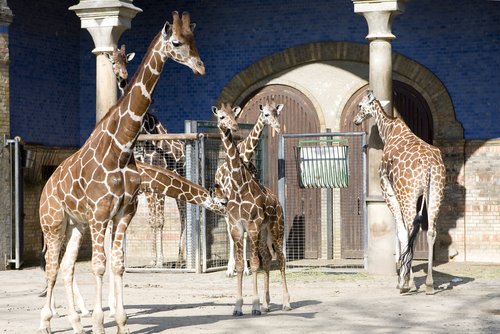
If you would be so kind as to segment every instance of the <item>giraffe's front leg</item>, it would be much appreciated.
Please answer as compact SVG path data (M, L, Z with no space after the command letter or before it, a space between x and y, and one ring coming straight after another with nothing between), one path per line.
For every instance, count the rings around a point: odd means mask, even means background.
M95 301L92 313L92 330L94 334L104 334L104 314L102 308L102 281L106 266L106 259L104 247L105 231L107 225L103 222L94 221L88 223L95 228L91 228L92 246L92 269L96 284Z
M118 214L114 220L114 224L116 225L116 229L114 233L114 237L111 250L111 271L113 272L114 280L115 302L115 319L117 326L117 333L120 334L128 333L126 327L127 317L123 303L123 275L125 267L124 264L124 254L123 249L124 245L125 233L128 226L136 211L138 201L134 200L123 209L123 214Z
M226 275L226 277L232 277L234 273L236 263L235 260L235 243L233 239L231 234L231 230L228 216L225 216L226 225L229 238L230 245L229 246L229 258L227 266Z
M243 228L239 223L230 222L230 230L232 239L234 242L236 254L235 255L235 261L237 276L237 293L235 305L233 311L233 316L242 316L243 314L242 310L243 302L242 292L243 272Z
M74 287L76 283L74 280L74 268L85 229L83 225L71 223L67 231L67 239L68 241L65 253L62 260L61 267L67 295L68 305L68 318L73 328L74 333L84 333L83 327L81 323L80 316L76 311L75 306L75 292ZM77 290L79 295L78 288Z

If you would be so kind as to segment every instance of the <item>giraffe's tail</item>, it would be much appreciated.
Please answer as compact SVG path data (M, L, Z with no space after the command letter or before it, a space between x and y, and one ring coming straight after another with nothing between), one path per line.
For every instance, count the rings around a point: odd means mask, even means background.
M423 218L422 212L418 212L412 224L412 228L413 227L408 240L408 244L406 249L400 256L401 269L403 272L403 277L407 275L410 271L411 267L411 263L414 255L414 247L416 238L420 229Z
M47 251L47 247L45 242L45 238L44 237L43 246L43 247L39 254L40 260L40 267L45 273L46 264L45 255ZM47 284L46 284L43 290L38 295L38 297L46 297L47 291Z

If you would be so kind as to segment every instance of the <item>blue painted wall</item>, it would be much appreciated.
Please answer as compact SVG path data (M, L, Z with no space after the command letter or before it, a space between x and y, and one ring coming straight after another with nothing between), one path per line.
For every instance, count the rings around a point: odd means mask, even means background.
M80 34L79 19L74 13L67 10L73 1L48 0L40 1L18 0L7 2L14 15L14 19L9 29L10 81L11 136L21 136L26 142L68 147L80 145L79 97L80 87L79 77L80 69L79 59L80 55L80 47L79 38Z
M189 69L171 61L167 62L154 96L157 115L171 132L184 132L184 119L210 119L210 107L229 80L249 65L270 54L301 44L320 41L348 41L366 43L367 25L363 17L353 13L353 3L349 0L318 0L313 2L300 0L278 1L171 1L163 3L143 0L135 0L133 4L144 10L132 22L132 29L124 32L120 42L126 44L127 50L136 52L136 57L129 67L129 72L133 73L146 51L151 40L167 20L171 21L171 12L188 10L197 26L195 33L198 48L207 68L205 77L195 77ZM79 32L79 19L66 9L77 1L54 8L56 1L41 2L8 1L18 21L11 26L11 79L12 135L21 134L30 141L38 141L48 144L82 144L93 129L95 121L95 57L90 53L94 46L87 31ZM421 0L408 2L406 12L394 20L393 31L398 38L393 42L393 50L429 68L448 88L459 120L463 125L467 139L500 137L500 108L496 102L500 97L500 2L477 0ZM44 39L44 43L33 45L38 60L49 59L42 69L32 72L24 68L28 58L34 55L22 53L22 47L33 44L28 41ZM53 20L44 15L47 23L42 32L30 33L39 10L36 6L55 12ZM33 99L34 94L49 100L42 111L31 103L26 109L26 100ZM79 106L79 111L69 111L64 108L67 99ZM53 38L61 25L70 29L71 33ZM57 62L53 60L61 57L60 52L64 52L66 62ZM46 122L48 114L57 116L55 121ZM79 59L75 58L74 50L79 50ZM54 94L55 88L62 89L62 93ZM72 130L60 131L61 125Z

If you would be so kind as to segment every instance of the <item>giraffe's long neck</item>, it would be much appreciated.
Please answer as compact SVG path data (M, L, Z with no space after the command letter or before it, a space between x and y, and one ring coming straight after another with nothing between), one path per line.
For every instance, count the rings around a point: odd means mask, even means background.
M385 144L390 135L391 132L397 119L393 118L386 114L378 100L373 100L373 107L375 110L375 115L374 115L380 136L384 144Z
M243 141L238 144L238 149L240 153L240 157L245 163L250 161L253 155L258 144L262 133L265 126L263 114L260 114L256 124L254 126L251 131L248 135Z
M221 138L226 152L226 163L229 169L230 173L230 177L233 182L241 180L241 169L242 167L238 149L234 143L232 134L231 130L224 130L220 129L221 134Z
M151 98L167 57L167 55L161 50L164 48L162 35L160 32L152 42L144 58L132 80L129 83L124 94L117 103L100 122L96 128L110 135L112 139L110 151L114 151L119 156L120 166L125 165L129 160L132 154L132 149L139 134L144 116L151 103Z

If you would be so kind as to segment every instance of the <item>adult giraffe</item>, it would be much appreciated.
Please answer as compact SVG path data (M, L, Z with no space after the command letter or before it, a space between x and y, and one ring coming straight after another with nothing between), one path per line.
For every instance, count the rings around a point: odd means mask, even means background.
M420 227L424 205L426 204L429 225L427 233L428 249L428 270L426 282L426 294L434 294L432 269L433 255L433 248L436 237L436 226L440 206L444 196L445 178L445 169L440 150L418 138L402 120L398 118L391 117L385 113L379 101L374 96L370 90L359 104L359 110L353 121L358 125L370 117L374 117L377 125L380 136L384 144L382 159L379 170L381 181L381 187L384 198L396 221L397 236L400 243L400 267L398 287L401 293L407 292L415 286L411 265L414 249L414 242ZM422 204L417 214L417 202L420 196L423 196Z
M133 148L140 130L143 118L151 102L151 97L165 62L169 58L190 67L195 74L205 74L205 68L195 46L192 24L188 13L183 13L182 19L177 12L173 12L173 23L166 22L163 28L153 40L142 62L124 94L99 123L83 146L60 165L49 179L42 192L40 203L40 220L47 251L46 255L47 299L42 309L39 333L50 333L51 305L52 294L59 266L59 257L62 244L67 234L68 244L61 263L68 299L68 317L75 333L83 333L83 327L74 306L72 286L75 263L84 230L90 226L92 241L92 268L96 281L96 298L92 316L94 333L104 333L102 304L102 279L105 269L104 236L108 222L113 221L111 260L111 270L114 276L117 332L124 333L127 318L123 305L122 275L124 270L123 257L123 242L125 231L137 208L137 192L142 181L133 156Z
M276 252L282 277L283 299L282 310L290 310L289 297L286 281L285 268L285 256L283 250L284 226L282 207L276 197L265 187L260 184L242 161L237 146L233 140L233 131L238 131L238 125L235 119L242 109L236 106L233 110L228 104L222 104L221 108L212 107L212 111L217 118L217 125L220 131L226 154L226 162L229 173L229 193L226 206L228 218L228 230L235 244L236 250L237 294L233 315L241 317L243 303L242 290L243 268L243 242L244 232L247 232L250 243L250 265L252 273L253 289L252 315L261 315L261 310L257 284L257 272L260 263L259 254L261 258L264 275L264 289L265 297L263 305L263 311L269 311L269 275L271 260L271 254L268 242L268 236L271 240Z

